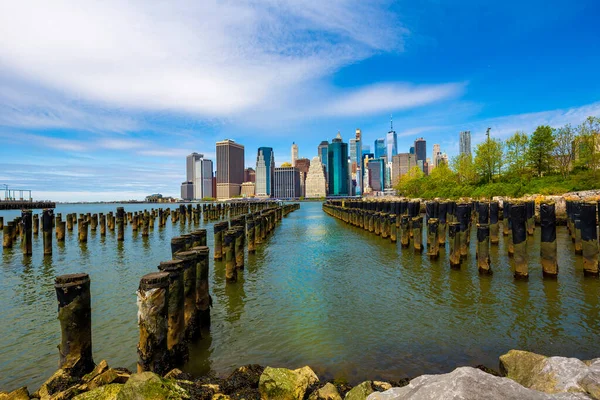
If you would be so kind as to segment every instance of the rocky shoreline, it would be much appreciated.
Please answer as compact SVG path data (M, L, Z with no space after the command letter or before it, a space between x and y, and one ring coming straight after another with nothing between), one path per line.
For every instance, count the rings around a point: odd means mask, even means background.
M105 361L100 362L92 372L80 378L69 376L65 370L59 370L31 395L26 387L8 393L0 392L0 400L27 400L34 397L43 400L62 400L66 399L87 400L181 399L222 400L252 400L267 399L290 400L384 400L409 399L413 400L438 399L530 399L534 400L559 399L565 400L586 399L600 400L600 358L586 361L563 357L548 357L525 351L512 350L500 357L500 373L483 367L460 367L449 373L433 375L423 375L417 378L386 382L382 381L366 381L354 386L335 380L321 381L310 367L306 366L295 370L249 365L238 368L226 378L204 376L196 379L176 368L162 377L151 372L133 373L123 368L110 368Z

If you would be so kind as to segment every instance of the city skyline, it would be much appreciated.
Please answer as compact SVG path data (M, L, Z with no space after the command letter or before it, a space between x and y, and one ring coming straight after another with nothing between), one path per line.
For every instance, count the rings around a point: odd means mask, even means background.
M228 137L252 150L268 145L279 155L290 154L291 140L299 146L299 158L313 158L319 142L339 131L347 144L357 126L363 131L362 144L371 146L389 130L389 116L393 113L398 153L405 153L417 136L426 138L428 155L436 142L450 158L460 153L458 132L471 131L471 148L484 140L486 127L491 127L492 136L503 140L519 129L530 134L539 125L560 126L600 115L599 86L595 69L600 56L593 49L600 30L593 17L600 13L599 2L585 0L575 3L563 1L491 4L476 2L448 3L362 2L348 0L332 3L294 2L270 3L200 3L194 8L184 1L171 4L135 3L82 3L76 10L67 3L30 5L22 2L7 2L0 7L0 29L5 40L0 43L0 183L33 190L35 198L62 201L140 199L153 192L178 197L182 177L180 160L195 150L216 162L214 143ZM253 167L254 152L246 154L245 167ZM111 30L104 29L110 19Z

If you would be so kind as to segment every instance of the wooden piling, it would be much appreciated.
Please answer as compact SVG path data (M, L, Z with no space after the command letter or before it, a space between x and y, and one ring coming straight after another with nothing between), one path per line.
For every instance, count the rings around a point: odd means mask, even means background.
M183 261L179 260L168 260L160 263L158 267L160 271L165 272L169 274L168 300L168 325L167 346L172 366L183 364L188 357L188 350L185 341L185 322L184 299L183 268Z
M162 375L170 370L169 354L167 345L168 327L169 274L165 272L155 272L144 275L141 279L137 293L138 315L138 323L140 334L137 348L138 352L137 372L150 371Z
M394 243L397 241L397 223L396 225L397 218L396 214L392 214L387 218L389 218L390 234L390 241Z
M44 209L42 215L42 229L43 237L44 255L52 255L52 228L53 218L51 209Z
M197 252L193 250L187 250L182 252L178 252L174 257L183 261L183 274L184 296L184 305L185 337L192 339L196 337L198 333L196 310L196 274Z
M449 236L450 251L449 258L450 266L453 268L460 268L462 259L460 249L461 245L460 232L460 222L451 222L448 224Z
M423 251L422 238L422 217L418 216L419 217L412 217L412 221L413 243L414 251L419 253Z
M197 246L191 249L197 252L196 279L196 306L198 322L198 327L201 329L206 329L210 327L210 312L211 300L209 292L209 247L205 246Z
M23 238L21 243L22 251L22 255L32 255L32 210L22 210L21 218L21 222L23 230Z
M233 230L228 230L224 232L223 247L225 252L226 272L226 282L237 282L236 258L235 249L235 244L236 232Z
M493 246L499 244L499 204L496 200L489 203L489 221L490 235L489 233L490 242Z
M13 246L13 222L11 221L4 225L3 228L3 248L12 248Z
M92 336L90 279L87 273L78 273L59 276L55 279L55 289L58 301L58 317L61 327L61 342L58 347L60 358L59 367L67 372L70 376L80 377L92 371L95 366L92 355Z
M478 269L479 273L486 275L492 274L490 256L490 226L487 224L477 224L477 245L476 254Z
M247 219L248 244L248 252L251 254L255 252L255 222L254 218L251 217Z
M514 277L517 279L528 279L527 239L527 234L526 207L525 203L513 203L511 207L512 238L514 247Z
M228 228L228 222L222 222L218 223L215 223L213 227L214 233L214 260L223 260L223 248L224 236L225 232Z
M583 261L584 275L597 277L599 275L598 262L599 258L598 239L596 224L596 202L586 202L581 205L580 222L580 232Z
M540 253L542 269L544 277L556 277L558 273L557 253L556 230L556 225L555 204L552 202L540 204L540 218L541 234Z
M244 250L245 236L245 228L242 226L236 226L235 229L236 233L235 244L236 268L239 269L244 269L245 263L245 254Z
M117 210L116 218L117 232L117 240L120 241L124 241L124 226L125 212L123 207L118 207Z

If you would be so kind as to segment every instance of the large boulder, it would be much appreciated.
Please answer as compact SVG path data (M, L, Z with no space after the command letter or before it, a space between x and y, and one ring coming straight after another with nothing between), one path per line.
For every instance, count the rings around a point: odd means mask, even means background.
M318 382L318 378L309 366L293 370L282 368L276 368L266 367L260 377L259 382L259 391L262 399L291 400L303 400L307 388L314 383Z
M150 372L144 372L142 373L132 374L125 384L122 387L117 396L117 400L160 400L165 399L174 400L189 399L188 393L173 381L165 379L154 373Z
M456 400L550 400L579 400L590 399L586 395L579 393L548 394L523 387L511 379L493 376L473 367L460 367L450 373L437 375L424 375L414 379L406 386L399 388L393 388L384 392L375 392L369 395L367 400L429 400L433 399Z
M342 400L342 399L336 387L331 383L327 383L327 384L311 393L308 400Z
M526 387L547 393L579 392L587 393L596 399L600 399L600 358L587 363L575 358L557 357L548 357L525 351L512 350L500 357L500 370L507 377Z
M33 397L39 398L42 400L50 399L52 397L56 397L57 394L61 392L66 391L77 385L81 381L77 378L73 377L65 370L59 369L47 380L43 383L36 393L34 393Z
M28 390L25 386L15 390L9 393L0 393L0 400L29 400L30 398Z
M365 400L371 393L376 392L371 381L365 381L358 385L353 388L345 395L344 400Z
M99 387L95 389L78 395L73 398L73 400L116 400L123 386L124 385L114 383Z

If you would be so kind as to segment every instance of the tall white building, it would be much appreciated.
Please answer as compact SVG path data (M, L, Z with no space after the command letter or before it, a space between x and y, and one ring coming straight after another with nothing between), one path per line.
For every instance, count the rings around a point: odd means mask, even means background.
M273 195L274 174L275 166L273 149L270 147L262 147L258 148L255 177L256 182L255 189L256 197L272 197Z
M461 131L459 137L459 146L460 154L466 154L471 155L471 132L469 131Z
M212 181L213 179L213 160L205 159L203 154L193 153L186 157L186 174L187 184L192 183L192 191L193 197L186 200L199 200L210 197L214 197ZM189 198L189 190L187 195Z
M295 167L296 161L298 158L298 146L294 141L291 147L291 163L292 167Z
M305 198L317 198L326 197L327 193L326 185L325 172L323 164L321 162L319 157L314 157L311 161L305 184Z

